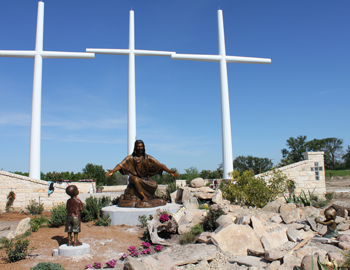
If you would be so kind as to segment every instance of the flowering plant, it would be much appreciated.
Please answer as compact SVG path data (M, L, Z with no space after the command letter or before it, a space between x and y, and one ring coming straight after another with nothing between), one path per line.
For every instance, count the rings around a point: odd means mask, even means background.
M143 247L148 248L150 248L151 244L148 242L143 242L141 243Z
M5 208L8 213L11 209L14 201L16 197L16 194L11 190L8 195L7 198L6 206Z
M156 252L160 252L162 248L160 245L156 245L154 249Z
M102 263L96 262L95 261L93 267L96 269L101 269L102 265L100 264Z
M128 255L127 254L123 254L120 258L121 261L125 260Z
M167 214L163 214L162 216L161 214L160 221L162 223L163 223L169 220L169 215Z
M112 260L107 262L106 265L107 268L114 268L115 264L116 264L116 260L112 259Z
M149 248L148 248L144 250L143 249L142 254L150 254L151 253L151 249Z
M92 269L93 267L89 264L85 266L85 269Z
M132 252L130 255L133 257L138 257L139 256L139 252Z

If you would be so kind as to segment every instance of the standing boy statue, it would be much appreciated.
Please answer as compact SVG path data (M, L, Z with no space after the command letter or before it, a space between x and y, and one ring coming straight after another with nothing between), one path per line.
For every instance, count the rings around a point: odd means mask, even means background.
M79 198L76 196L80 193L79 192L78 188L74 185L70 185L66 188L66 192L71 198L67 200L66 208L67 210L66 225L65 230L68 234L68 246L79 246L83 244L78 240L78 233L81 231L80 226L81 221L80 217L80 213L83 209L83 204ZM72 233L74 233L74 240L72 240Z

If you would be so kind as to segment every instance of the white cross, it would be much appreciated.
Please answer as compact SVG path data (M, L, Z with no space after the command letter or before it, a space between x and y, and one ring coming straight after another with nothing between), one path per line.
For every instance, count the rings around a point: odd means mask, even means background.
M219 55L210 55L188 54L173 54L171 59L182 60L207 61L212 62L220 62L220 74L221 96L221 105L222 127L222 143L223 165L223 179L229 179L228 173L233 171L233 160L232 147L231 126L230 114L229 97L228 85L227 70L227 63L244 63L267 64L271 64L271 59L261 58L230 56L226 55L224 31L223 19L222 10L218 10L218 29Z
M135 55L146 56L170 56L176 52L164 51L142 50L135 49L135 44L134 21L134 11L130 9L129 26L129 49L101 49L87 48L86 51L101 54L127 55L129 55L129 67L128 90L128 150L127 154L129 155L133 152L134 144L136 137L136 109L135 86Z
M40 153L41 131L41 103L42 81L42 58L68 58L91 59L95 58L93 53L47 51L43 51L43 39L44 17L44 3L40 1L38 4L37 26L36 33L36 42L34 51L6 50L0 50L0 57L17 57L34 58L33 92L32 99L31 129L30 142L29 177L37 179L40 179Z

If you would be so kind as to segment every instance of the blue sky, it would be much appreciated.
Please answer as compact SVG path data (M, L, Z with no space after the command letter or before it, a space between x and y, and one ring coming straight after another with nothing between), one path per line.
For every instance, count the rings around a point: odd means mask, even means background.
M227 55L272 58L271 65L241 64L228 64L233 151L233 156L248 155L270 158L276 164L281 158L281 149L286 147L286 139L306 134L308 139L332 137L343 138L345 149L350 143L349 111L350 89L350 36L348 32L350 25L350 2L346 0L330 1L238 1L234 0L150 1L81 1L51 0L45 1L44 30L44 50L82 52L89 48L112 48L127 49L129 36L129 9L135 10L135 49L171 51L188 54L218 54L217 11L219 6L223 11ZM45 173L49 171L80 171L88 163L102 165L106 169L112 168L127 155L127 118L128 56L98 55L93 60L77 59L43 59L41 169ZM136 63L137 138L145 141L147 152L169 167L176 167L181 173L190 166L214 171L222 161L219 63L171 60L167 57L151 57L137 56ZM30 122L34 60L30 58L0 58L0 170L28 172L29 162ZM0 1L0 50L34 50L38 1L32 0Z

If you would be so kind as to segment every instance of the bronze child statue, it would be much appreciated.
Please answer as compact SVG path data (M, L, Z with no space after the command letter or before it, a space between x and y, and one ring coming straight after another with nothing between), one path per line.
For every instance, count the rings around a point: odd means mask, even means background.
M167 204L164 200L156 198L154 195L157 188L157 183L152 179L150 177L157 174L161 175L164 170L174 177L179 177L176 172L169 169L151 156L145 153L145 146L143 140L136 140L134 147L133 154L128 156L112 170L108 170L105 176L108 177L112 176L115 172L119 171L124 175L129 175L129 183L125 192L119 199L118 206L121 207L134 207L143 208L154 207Z
M66 188L66 192L71 198L67 200L66 208L67 210L66 225L65 230L68 234L68 246L79 246L83 244L78 240L78 233L81 231L80 226L81 221L80 217L80 213L83 209L83 204L79 198L76 196L80 193L79 192L78 188L74 185L70 185ZM74 233L74 238L72 241L72 233Z
M325 221L319 221L316 217L315 222L317 223L324 224L322 225L327 225L327 230L326 234L323 235L323 237L334 239L336 239L335 240L339 238L339 234L337 229L335 221L336 215L336 211L333 207L329 207L324 212L326 219Z

